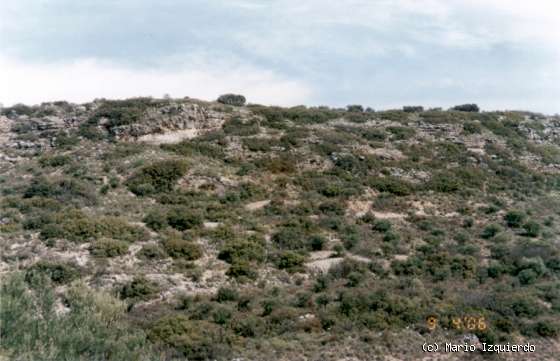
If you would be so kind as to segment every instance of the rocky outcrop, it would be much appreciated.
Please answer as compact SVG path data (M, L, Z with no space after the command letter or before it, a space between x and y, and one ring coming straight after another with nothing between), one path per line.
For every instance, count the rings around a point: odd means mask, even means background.
M215 111L194 103L179 103L156 108L149 108L146 112L144 119L140 122L132 124L114 127L110 129L111 133L118 139L127 140L132 140L137 139L143 136L154 134L162 134L184 130L207 130L219 128L229 117L227 113Z

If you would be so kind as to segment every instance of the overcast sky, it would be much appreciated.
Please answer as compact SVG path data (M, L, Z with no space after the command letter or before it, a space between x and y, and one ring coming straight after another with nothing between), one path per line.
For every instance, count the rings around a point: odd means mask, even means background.
M560 0L513 1L509 0L181 0L0 0L0 102L7 106L20 101L29 104L61 99L83 102L103 97L116 98L147 95L181 97L186 96L210 100L225 92L241 92L253 103L288 105L299 104L341 106L354 103L381 109L417 104L446 107L460 103L478 103L484 109L521 109L560 114Z

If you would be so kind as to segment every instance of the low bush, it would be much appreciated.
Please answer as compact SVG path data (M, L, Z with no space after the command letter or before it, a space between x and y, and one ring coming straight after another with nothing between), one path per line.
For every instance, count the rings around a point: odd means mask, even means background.
M414 190L413 186L407 182L394 177L375 177L377 178L372 178L367 182L371 187L376 189L380 192L385 192L393 194L399 196L406 196L412 194Z
M292 156L284 154L278 157L267 157L259 159L255 161L255 165L259 168L263 168L270 172L278 174L285 173L294 173L296 170L297 160Z
M239 299L239 294L237 290L233 288L225 287L220 287L217 292L215 297L216 301L221 303L226 302L230 302L235 301Z
M167 214L163 210L159 209L152 209L143 219L143 221L147 226L153 230L158 231L163 229L169 225L167 219Z
M287 250L299 250L307 248L306 236L303 230L299 228L295 227L284 227L272 236L272 240L279 248Z
M467 122L463 124L463 131L467 134L480 134L482 131L482 127L479 123L473 122Z
M141 196L146 195L150 195L155 193L171 191L174 187L176 182L187 172L187 165L184 161L176 160L165 160L146 166L141 169L130 178L128 180L126 184L130 190L137 195Z
M489 239L495 236L502 231L502 227L501 227L497 224L488 224L483 230L480 236L484 239Z
M398 140L405 140L410 138L415 135L416 131L413 128L396 126L392 126L385 128L393 135L393 139Z
M234 263L238 261L245 261L264 262L266 255L266 251L263 243L256 240L249 239L247 240L236 240L228 241L219 252L218 258L229 263Z
M44 156L41 158L39 160L40 165L44 167L60 167L65 165L71 162L72 160L71 156L65 155L55 155L51 156Z
M241 278L256 279L258 275L255 266L249 262L242 260L237 260L233 262L226 273L227 276L235 278Z
M521 227L525 219L525 214L519 211L513 210L512 211L508 211L504 216L504 220L505 220L508 227L517 228Z
M151 98L143 97L131 98L123 100L104 100L87 122L90 124L98 124L102 118L106 118L109 120L105 125L109 128L141 122L144 118L144 114L149 107L160 105L164 103Z
M160 246L156 245L145 245L138 251L137 256L142 259L153 260L165 258L165 256L166 256L164 251Z
M160 290L157 284L141 276L136 276L132 281L128 283L123 286L120 292L120 297L123 299L142 300L146 300L150 298L156 294Z
M125 321L126 306L123 302L116 299L108 293L90 290L82 285L72 286L64 292L65 312L61 312L57 307L55 289L54 285L45 279L38 287L28 287L19 273L3 279L0 291L0 298L2 302L0 309L0 333L2 337L2 352L9 360L42 360L47 361L70 360L94 360L117 361L127 360L146 361L159 359L147 340L145 334L137 327L133 327Z
M224 151L223 146L203 141L199 139L198 140L185 140L181 142L173 144L165 144L161 145L162 149L173 152L186 157L199 156L207 157L217 159L224 159L225 155Z
M223 124L222 128L225 134L229 135L242 136L248 136L255 135L260 133L260 128L257 120L253 119L249 120L244 120L239 117L234 117L228 121Z
M244 138L243 141L243 145L248 149L253 152L267 152L271 150L271 148L274 144L274 143L271 139L265 138Z
M172 236L165 240L164 245L165 250L171 257L176 258L180 258L186 260L195 260L201 257L203 253L201 247L195 243L191 241L186 240L173 236Z
M177 350L188 360L198 361L211 360L224 357L226 355L227 349L222 341L222 331L220 327L205 320L191 320L182 315L171 315L160 319L153 324L149 330L148 336L150 340L155 343L159 343Z
M291 251L284 251L279 257L277 261L277 265L279 269L285 269L291 272L301 271L303 265L305 261L305 256L297 252Z
M73 204L78 206L89 205L94 205L97 203L97 199L94 188L88 184L74 179L64 179L53 181L43 177L36 177L31 182L29 186L24 190L23 198L27 198L40 197L56 199L57 201Z
M202 215L199 211L191 209L187 207L182 206L178 206L173 208L168 212L167 217L167 223L172 227L180 231L188 230L201 225L203 221Z
M541 229L541 225L538 222L531 220L523 224L524 234L528 237L538 237L540 233Z
M392 225L390 221L386 220L375 220L372 225L372 229L376 231L385 233L389 231L391 229Z
M128 243L123 241L116 240L108 238L103 238L94 242L93 242L90 248L90 253L97 257L115 257L125 255L128 251Z
M42 276L46 276L54 283L58 285L66 284L80 277L80 272L77 266L67 263L48 261L39 261L27 269L25 275L25 279L27 282L32 284L38 281L40 282Z

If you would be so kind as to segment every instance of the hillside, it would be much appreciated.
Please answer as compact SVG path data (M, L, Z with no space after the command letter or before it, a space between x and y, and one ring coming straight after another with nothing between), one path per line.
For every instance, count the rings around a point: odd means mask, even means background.
M237 106L191 99L137 98L117 101L101 100L79 105L61 101L32 107L21 105L2 109L0 117L0 272L2 284L0 360L168 360L175 359L204 360L487 360L483 352L422 354L423 342L534 343L537 350L534 354L503 353L492 360L556 360L560 350L560 117L524 112L485 112L405 107L401 110L375 111L354 105L345 109L293 107ZM438 326L425 320L435 316Z

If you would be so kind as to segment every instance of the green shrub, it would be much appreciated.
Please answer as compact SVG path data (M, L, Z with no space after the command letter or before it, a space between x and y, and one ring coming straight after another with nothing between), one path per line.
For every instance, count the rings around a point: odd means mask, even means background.
M44 156L38 160L42 167L60 167L65 165L71 162L72 160L71 156L65 155L55 155L51 156Z
M305 256L299 253L292 251L284 251L280 256L277 261L277 265L279 269L285 269L291 272L301 271L303 265L305 261Z
M106 237L130 242L145 241L149 239L149 235L143 227L132 225L123 219L115 217L101 217L93 220L96 228L100 234Z
M25 275L25 280L29 283L33 284L35 282L40 281L40 276L46 276L54 283L59 285L68 283L80 277L80 271L76 266L68 263L45 261L39 261L27 269Z
M41 228L40 238L45 240L61 238L76 242L85 242L96 239L98 238L100 233L96 222L88 217L80 211L74 210L68 210L70 211L60 212L54 215L51 223L47 224Z
M264 333L265 329L265 325L263 320L253 315L248 315L234 320L233 325L233 329L236 334L243 337L256 337Z
M239 299L239 294L237 290L233 288L224 287L220 287L217 292L215 297L216 301L221 303L235 301Z
M125 255L128 251L128 243L123 241L116 240L108 238L103 238L92 243L90 250L91 254L97 257L115 257Z
M182 231L190 229L201 225L203 221L202 215L199 211L195 210L185 207L181 206L177 206L169 211L167 215L167 221L169 225L178 230Z
M241 278L256 279L258 275L255 269L254 265L244 260L237 260L233 262L226 273L227 276L235 278Z
M560 324L551 320L541 320L543 321L539 321L534 325L534 329L537 334L543 337L551 337L549 338L557 337L560 333Z
M296 170L297 160L293 156L287 155L282 155L278 157L271 157L261 158L255 161L255 165L259 168L263 168L270 172L278 174L287 173L287 174L294 173Z
M222 159L226 156L222 146L203 141L199 138L200 139L188 140L184 140L181 142L173 144L165 144L161 145L162 149L173 152L186 157L199 156L207 157L217 159Z
M392 133L394 139L397 140L405 140L410 138L415 135L416 131L412 128L395 126L391 126L386 128L390 133Z
M255 240L233 240L227 242L218 254L218 258L227 262L230 264L240 260L247 261L263 262L265 260L266 252L263 244Z
M427 185L428 189L438 192L445 193L452 193L457 191L461 189L461 184L459 180L453 175L449 173L445 172L441 172L432 176L430 180Z
M325 245L327 241L326 240L323 236L319 235L314 235L310 237L309 242L312 251L318 251L323 250Z
M257 120L253 119L244 121L241 117L234 117L228 121L223 124L222 128L225 134L229 135L242 136L248 136L255 135L260 133L260 128Z
M369 180L369 185L374 188L381 192L385 192L393 194L399 196L406 196L412 194L414 190L412 185L406 182L394 177L385 177L381 178L377 177Z
M143 97L120 100L104 100L89 120L87 124L98 124L102 118L108 118L109 120L106 126L110 128L118 126L127 125L141 122L144 118L144 114L149 107L163 104L163 102L159 102L150 98Z
M25 190L23 196L25 198L39 197L52 198L62 202L74 204L78 206L89 205L95 205L97 202L97 198L95 194L94 188L84 182L73 179L64 179L56 181L51 181L43 177L35 177L30 184Z
M159 192L167 192L172 190L177 182L187 171L187 165L184 161L174 160L165 160L146 166L141 169L128 180L126 184L130 190L137 195L148 195Z
M532 284L535 283L535 282L538 277L538 276L534 270L530 269L523 269L518 275L519 280L521 284L526 285Z
M307 245L305 241L306 237L304 233L301 229L294 227L284 227L279 231L272 236L272 240L279 248L287 250L296 250L305 249Z
M475 122L467 122L463 124L463 131L467 134L479 134L482 132L482 128L480 124Z
M155 259L161 259L165 257L165 253L162 249L162 248L157 245L146 245L141 248L137 254L138 257L142 259L154 260Z
M229 94L224 94L218 97L217 101L220 103L228 105L237 106L241 106L245 105L246 99L243 95L234 94L228 93Z
M127 360L146 361L158 359L142 331L130 325L125 321L126 305L105 292L92 291L81 285L71 287L64 292L65 312L57 310L55 287L46 279L37 287L27 287L19 273L3 279L0 290L0 298L2 302L0 309L0 333L2 337L2 354L11 360L40 360L47 361L70 360L94 360L117 361Z
M220 335L222 334L220 327L207 321L201 320L190 320L186 317L182 315L171 315L160 319L153 324L150 329L148 335L149 339L153 342L162 344L180 351L188 360L198 361L211 360L224 357L227 351Z
M243 141L243 145L248 149L253 152L266 152L270 151L272 146L274 145L271 139L265 138L244 138Z
M540 233L541 228L540 224L535 221L531 220L522 225L525 232L525 235L529 237L538 237Z
M143 221L147 226L153 230L158 231L163 229L168 226L167 215L166 213L159 209L152 209L143 219Z
M382 130L373 128L364 128L366 129L362 129L361 136L367 140L372 141L384 141L386 137L386 133Z
M196 243L172 236L167 239L164 243L164 247L166 251L171 257L176 258L180 258L186 260L195 260L201 257L203 253L201 248Z
M386 220L377 220L373 223L372 228L372 229L379 232L383 232L383 233L387 232L391 229L392 225L390 221Z
M156 294L160 290L157 284L140 276L136 276L132 281L128 283L123 286L120 292L120 296L122 299L145 300L149 299Z
M502 231L502 227L496 224L488 224L483 230L480 236L484 239L489 239L495 236Z
M508 227L516 228L521 227L525 219L525 215L522 212L513 210L509 211L505 214L504 219L505 220Z
M213 322L219 325L226 326L230 321L232 317L233 313L233 312L229 307L225 306L219 306L217 307L216 307L212 314L212 318Z

